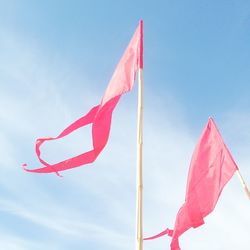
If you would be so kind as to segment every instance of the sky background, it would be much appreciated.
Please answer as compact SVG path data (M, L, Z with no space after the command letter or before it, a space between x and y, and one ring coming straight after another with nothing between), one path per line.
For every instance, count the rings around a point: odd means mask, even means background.
M135 249L135 211L137 88L122 97L114 113L109 143L94 164L62 172L63 178L58 178L55 174L42 175L25 173L20 166L26 162L30 168L40 167L34 151L35 138L46 136L55 136L73 121L87 113L92 106L99 104L108 82L140 19L144 20L144 212L144 234L148 236L159 232L168 227L173 227L176 214L184 200L186 181L190 159L195 145L209 117L213 116L246 181L250 184L250 14L250 2L246 0L217 0L115 1L26 1L0 1L0 248L4 250L84 250L118 250ZM205 219L206 224L200 228L188 230L179 240L183 250L249 250L250 241L249 234L250 218L249 201L235 175L225 188L214 212ZM49 143L43 146L43 157L53 164L91 148L91 129L87 127L58 142ZM144 250L169 250L170 238L164 237L158 240L144 243Z

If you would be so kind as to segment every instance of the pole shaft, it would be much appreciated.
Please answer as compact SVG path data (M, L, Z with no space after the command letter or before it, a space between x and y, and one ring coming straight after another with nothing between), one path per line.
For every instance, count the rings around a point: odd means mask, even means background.
M243 188L245 191L249 199L250 199L250 192L241 174L239 170L236 171L236 172L239 178Z
M137 203L136 220L136 228L136 250L143 250L143 217L142 208L143 204L142 200L143 196L142 197L143 189L143 185L142 164L142 158L143 130L142 122L143 116L143 79L142 70L140 67L139 71L138 80L138 117L137 138L137 196L137 200L136 205Z

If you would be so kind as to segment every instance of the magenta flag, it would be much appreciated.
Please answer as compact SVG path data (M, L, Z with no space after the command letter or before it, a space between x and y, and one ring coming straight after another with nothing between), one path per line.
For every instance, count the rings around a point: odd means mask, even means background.
M143 240L150 240L158 238L164 235L168 235L172 237L171 250L180 250L178 238L186 231L192 227L195 228L204 224L204 218L213 211L224 187L234 174L238 168L222 138L222 137L212 118L210 118L206 127L205 128L192 156L187 183L185 202L180 209L176 217L175 226L173 230L167 229L159 234L152 237L146 238Z
M71 124L66 128L56 137L52 137L40 138L36 140L36 153L39 160L44 166L37 169L28 169L26 164L23 164L23 168L28 172L41 173L49 173L54 172L59 175L58 172L76 167L93 162L104 148L108 140L111 125L112 113L116 106L122 94L126 93L132 89L135 81L137 71L141 68L143 68L143 23L141 20L129 44L115 70L102 99L100 104L92 108L87 114ZM68 135L74 131L89 124L92 124L92 140L93 148L90 150L74 157L67 159L55 164L50 164L41 158L40 146L45 142L59 139Z

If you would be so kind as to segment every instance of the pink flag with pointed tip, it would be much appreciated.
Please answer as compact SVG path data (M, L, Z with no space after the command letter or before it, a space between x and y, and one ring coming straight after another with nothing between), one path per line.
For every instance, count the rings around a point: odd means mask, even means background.
M185 202L180 209L176 217L175 226L173 230L166 229L160 234L143 239L146 240L150 240L158 238L164 235L168 235L172 237L171 250L180 250L179 242L178 238L186 231L192 227L195 228L204 224L204 218L213 211L224 187L238 168L223 140L221 135L212 118L210 118L206 127L194 151L191 162L188 177Z
M39 138L36 142L36 153L39 161L45 166L37 169L28 169L26 164L22 164L25 171L36 173L49 173L54 172L59 175L58 172L93 162L104 148L108 140L111 125L112 113L116 106L122 94L132 90L138 69L143 67L143 23L141 20L129 44L116 68L110 81L100 104L92 108L87 114L71 124L66 128L56 137ZM41 158L40 146L47 141L56 140L68 135L74 131L89 124L92 124L92 139L93 149L71 158L67 159L55 164L50 164Z

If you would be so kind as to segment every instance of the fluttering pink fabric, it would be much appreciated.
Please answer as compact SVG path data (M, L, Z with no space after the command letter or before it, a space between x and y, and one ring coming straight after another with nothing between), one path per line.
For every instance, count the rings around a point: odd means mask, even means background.
M192 157L187 183L185 202L180 209L176 217L174 230L167 229L155 236L146 238L143 240L149 240L158 238L164 235L168 235L172 237L171 250L180 250L179 242L178 238L186 231L192 227L195 228L204 224L204 218L213 211L224 187L238 168L222 138L220 133L215 124L212 118L210 118L206 127L196 147Z
M87 115L82 117L70 125L56 137L40 138L36 140L36 153L39 161L45 166L37 169L28 169L26 164L23 164L23 167L26 171L36 173L49 173L54 172L59 175L58 172L76 167L93 162L104 148L108 140L111 125L112 113L118 102L122 94L130 91L133 87L138 69L143 67L143 23L141 20L129 44L116 68L110 81L100 104L92 108ZM89 124L92 124L92 138L93 148L89 151L71 158L67 159L55 164L50 164L41 158L40 146L47 141L56 140L68 135L74 131Z

